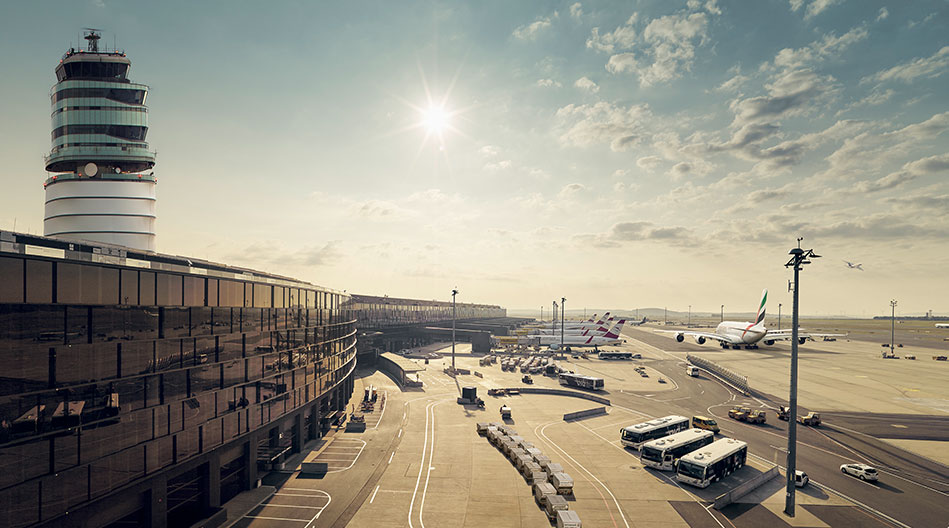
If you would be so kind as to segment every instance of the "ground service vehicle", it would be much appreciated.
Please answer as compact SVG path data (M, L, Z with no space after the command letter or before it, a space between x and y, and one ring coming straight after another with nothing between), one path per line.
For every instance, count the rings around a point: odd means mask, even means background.
M743 407L734 407L728 411L728 417L739 420L743 420L747 418L751 411L749 408Z
M747 443L729 438L723 438L700 449L684 455L679 461L677 467L676 480L698 487L704 488L737 470L744 465L747 457Z
M550 463L546 466L545 471L549 480L553 474L563 472L563 468L561 464L555 463Z
M675 469L675 465L682 456L710 444L714 441L714 435L711 431L696 429L687 429L677 433L645 443L640 449L640 460L646 466L661 470L671 471Z
M522 377L522 382L528 384L533 384L533 380L532 376L528 374Z
M758 424L766 422L766 411L754 410L744 407L734 407L728 411L729 418L732 418L750 423L754 423Z
M566 500L563 496L556 494L546 496L545 507L545 511L549 519L551 520L555 519L558 511L567 510L568 508L568 504Z
M534 495L535 499L542 507L546 507L546 495L556 495L556 490L550 483L543 479L542 481L536 482L533 486Z
M777 413L778 420L789 421L790 413L790 409L784 406L780 406L780 407Z
M577 512L570 510L562 510L557 512L556 523L557 528L581 528L582 524L578 515Z
M598 351L598 359L605 360L628 360L632 359L632 352L610 351Z
M624 446L638 449L645 443L654 439L661 438L688 428L689 424L689 419L685 417L676 415L671 415L664 417L644 422L627 427L620 430L621 440Z
M807 415L798 417L798 420L801 424L809 426L819 426L821 423L821 419L819 413L810 412Z
M795 487L802 487L806 486L809 481L807 474L800 470L796 470L795 475Z
M510 407L504 405L500 407L500 414L502 419L510 419L512 415L512 411Z
M604 388L604 381L602 378L598 378L570 373L559 373L559 381L561 385L593 390L599 390Z
M560 495L572 495L573 492L574 482L573 478L568 474L564 472L559 472L551 475L549 479L550 482Z
M839 467L842 473L851 475L859 478L865 481L878 481L878 473L876 469L866 464L844 464Z
M705 429L717 433L721 431L715 420L711 418L699 415L697 415L692 417L691 423L691 427L701 429Z
M699 377L700 373L699 375L700 369L697 367L692 365L688 365L686 368L687 375L691 376L692 377Z

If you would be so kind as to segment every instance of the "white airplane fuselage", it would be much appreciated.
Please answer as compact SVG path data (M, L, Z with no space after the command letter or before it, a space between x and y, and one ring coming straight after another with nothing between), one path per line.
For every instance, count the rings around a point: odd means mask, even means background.
M763 325L746 322L724 321L717 326L715 333L721 335L728 336L736 339L747 345L755 344L765 337L767 330Z
M620 338L609 338L601 335L591 336L585 336L565 334L562 342L564 346L579 347L609 346L622 344L623 340ZM533 337L539 339L539 345L561 345L561 335L542 335Z

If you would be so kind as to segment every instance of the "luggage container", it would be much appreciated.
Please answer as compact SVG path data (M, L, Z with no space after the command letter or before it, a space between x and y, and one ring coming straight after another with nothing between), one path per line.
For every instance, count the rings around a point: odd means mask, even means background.
M578 515L577 512L569 510L561 510L557 512L556 523L557 528L581 528L582 524Z
M539 449L535 447L524 447L525 451L533 458L535 458L538 456L543 455L543 452Z
M534 461L540 466L542 470L546 472L546 467L550 462L550 458L544 454L534 455Z
M545 481L538 481L533 484L533 491L535 499L542 507L546 507L546 495L556 495L556 490L551 484Z
M555 520L558 511L568 510L568 504L565 498L558 494L555 494L546 496L545 511L550 520Z
M512 461L519 472L523 473L524 467L528 464L533 464L532 460L527 454L522 454L512 459Z
M536 449L533 443L525 440L523 440L519 443L519 447L529 452L530 449Z
M517 459L522 456L527 457L527 454L521 449L516 447L512 447L508 452L508 457L511 461L516 463Z
M488 431L489 425L488 423L477 423L476 425L476 429L477 433L481 436L486 436Z
M533 485L539 483L548 483L546 479L546 474L541 470L539 471L533 471L527 478L528 484Z
M555 473L550 476L550 482L556 489L558 494L565 495L571 495L573 492L573 488L574 482L571 476L563 471L558 473Z
M522 476L530 483L533 474L542 472L539 466L531 459L523 463L520 469Z
M546 466L545 471L548 476L548 480L555 473L563 472L563 466L557 463L550 463Z

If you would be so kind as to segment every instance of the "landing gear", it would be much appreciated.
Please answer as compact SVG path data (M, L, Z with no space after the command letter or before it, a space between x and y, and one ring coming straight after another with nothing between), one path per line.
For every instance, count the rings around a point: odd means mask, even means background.
M734 345L733 344L732 349L736 350L740 350L741 346L739 345Z

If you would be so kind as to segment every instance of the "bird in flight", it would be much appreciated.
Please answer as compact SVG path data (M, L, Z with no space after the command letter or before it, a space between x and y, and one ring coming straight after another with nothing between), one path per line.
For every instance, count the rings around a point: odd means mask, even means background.
M862 263L859 263L855 264L851 262L844 260L845 263L849 269L856 269L862 271L864 271L862 267Z

